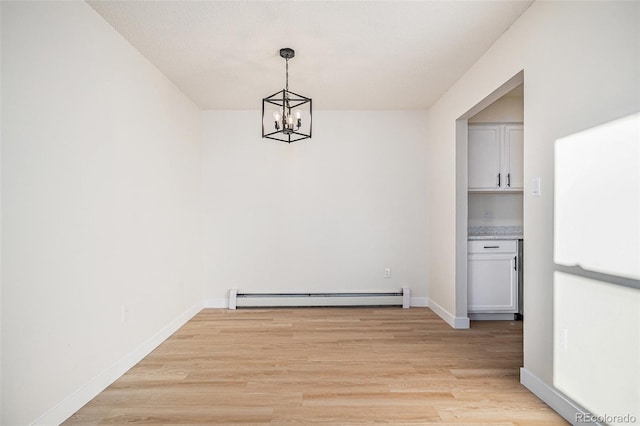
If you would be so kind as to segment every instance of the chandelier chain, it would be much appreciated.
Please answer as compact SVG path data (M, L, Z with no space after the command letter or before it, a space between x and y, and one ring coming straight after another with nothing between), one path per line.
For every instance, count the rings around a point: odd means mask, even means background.
M285 65L286 71L286 91L289 91L288 80L289 73L288 72L288 57L286 60L286 67Z

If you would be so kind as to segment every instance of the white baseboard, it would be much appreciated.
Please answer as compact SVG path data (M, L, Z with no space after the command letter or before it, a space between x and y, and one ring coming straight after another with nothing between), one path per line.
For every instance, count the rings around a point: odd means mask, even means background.
M468 329L470 326L470 321L468 317L456 317L445 309L440 305L431 299L428 299L428 307L446 322L454 329Z
M204 308L228 308L229 306L229 299L227 298L215 298L211 299L205 299L204 302Z
M468 316L470 320L479 321L487 321L485 320L493 321L497 320L508 321L513 321L515 317L515 313L469 313Z
M116 380L146 356L181 327L198 313L203 307L201 301L185 311L150 338L106 370L100 373L86 384L74 392L35 421L32 425L57 425L62 423Z
M424 297L411 297L411 307L428 307L428 298Z
M549 385L525 368L520 368L520 383L523 385L571 424L576 424L579 414L583 416L589 415L589 412L583 408L552 386ZM597 425L601 425L592 421L590 424Z

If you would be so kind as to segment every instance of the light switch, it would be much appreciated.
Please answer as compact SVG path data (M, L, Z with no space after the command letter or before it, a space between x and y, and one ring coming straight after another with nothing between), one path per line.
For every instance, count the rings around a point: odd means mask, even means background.
M541 179L540 177L536 177L532 179L532 196L535 197L540 197L541 193Z

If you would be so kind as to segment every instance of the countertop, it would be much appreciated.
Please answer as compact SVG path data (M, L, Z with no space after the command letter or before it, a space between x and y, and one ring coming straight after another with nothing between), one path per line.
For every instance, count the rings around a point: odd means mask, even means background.
M515 240L523 238L523 230L521 226L476 226L468 228L468 240Z

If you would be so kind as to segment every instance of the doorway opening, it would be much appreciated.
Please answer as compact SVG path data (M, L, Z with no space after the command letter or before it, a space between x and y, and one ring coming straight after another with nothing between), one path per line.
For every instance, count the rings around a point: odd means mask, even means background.
M517 245L518 236L523 236L523 173L522 160L510 170L508 153L511 146L515 158L523 153L524 95L524 70L514 76L497 88L456 120L456 308L457 316L469 319L513 319L524 314L521 308L523 291L517 284L518 277L509 272L509 264L522 271L522 263L516 259L514 264L509 257L503 254L502 265L506 267L500 273L504 277L500 293L478 290L478 277L489 276L494 272L483 263L478 272L474 269L469 272L469 260L486 260L484 255L469 254L469 249L494 250L495 244L480 244L468 239L485 233L484 238L474 238L478 241L497 241L501 232L510 232L508 239L516 243L507 245L510 251ZM469 149L469 128L477 129L494 152L479 152L476 145ZM520 138L519 144L509 142L513 132L520 132L514 139ZM470 293L469 278L475 280ZM485 177L484 182L477 180L483 173ZM480 265L472 262L471 268ZM472 132L472 140L477 136ZM479 174L481 168L487 169ZM470 170L470 160L473 164Z

